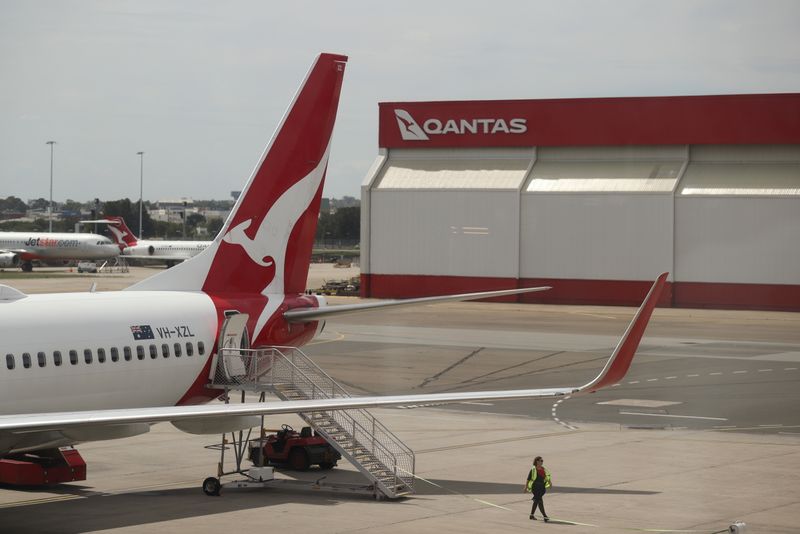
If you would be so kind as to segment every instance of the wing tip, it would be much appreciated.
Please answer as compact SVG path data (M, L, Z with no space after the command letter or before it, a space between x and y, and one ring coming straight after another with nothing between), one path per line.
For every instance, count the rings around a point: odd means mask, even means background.
M627 374L653 312L659 300L669 272L663 272L653 283L638 310L600 374L593 380L580 388L580 392L594 392L605 387L618 383Z

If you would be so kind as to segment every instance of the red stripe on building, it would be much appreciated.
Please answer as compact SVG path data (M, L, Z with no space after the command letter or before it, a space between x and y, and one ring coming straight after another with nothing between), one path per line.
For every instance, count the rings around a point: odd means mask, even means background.
M409 148L549 146L658 145L715 144L800 144L800 93L773 94L608 98L485 101L393 102L379 103L379 146L386 148ZM404 110L424 131L426 121L432 120L431 126L440 124L444 133L430 133L427 140L403 140L396 113L397 109ZM526 129L523 133L511 133L496 127L496 121L501 120L508 126L513 119L525 119ZM453 128L463 129L461 121L477 131L453 132ZM454 121L448 131L448 121Z
M552 286L552 290L491 300L495 302L512 302L554 304L639 306L653 281L592 280L541 278L528 278L524 279L413 275L383 275L361 273L361 296L375 298L409 298L521 287ZM657 305L661 307L739 309L783 311L800 311L800 285L760 284L736 284L701 282L672 282L666 284Z

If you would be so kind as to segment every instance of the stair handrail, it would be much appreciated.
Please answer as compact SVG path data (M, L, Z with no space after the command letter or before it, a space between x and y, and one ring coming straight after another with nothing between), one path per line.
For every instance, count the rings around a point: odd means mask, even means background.
M250 358L250 365L244 365L250 370L244 375L236 376L237 384L242 385L241 379L257 382L267 374L273 387L280 381L275 378L275 369L281 358L293 373L292 379L295 384L304 382L312 387L311 398L333 398L337 393L342 397L352 396L326 372L312 361L303 351L295 347L281 346L266 346L248 349L228 347L222 348L220 358L234 356ZM343 422L338 421L336 416L340 415L348 425L353 424L353 440L363 447L393 473L395 481L400 480L407 486L412 486L415 460L413 451L373 415L363 409L321 411L335 423L347 431ZM398 450L393 450L375 438L375 430L379 430L383 437ZM223 360L217 364L212 383L220 385L227 385L217 382L223 365ZM262 361L266 355L269 362L269 370L264 373L259 372L258 364ZM410 477L398 474L398 464L408 464ZM356 425L363 435L372 437L367 444L356 437ZM306 369L317 374L317 381L304 370L299 363L305 364ZM364 426L363 421L370 423L373 428L373 434ZM399 456L408 459L408 462L399 461ZM303 381L297 381L295 371ZM299 354L299 361L294 357ZM226 381L235 379L227 377ZM330 388L330 396L326 393ZM408 471L401 467L400 471ZM289 352L289 357L284 351ZM387 461L382 460L382 455Z

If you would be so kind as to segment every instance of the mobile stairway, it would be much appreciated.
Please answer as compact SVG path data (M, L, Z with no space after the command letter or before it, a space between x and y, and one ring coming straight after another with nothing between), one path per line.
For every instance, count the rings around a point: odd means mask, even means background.
M345 389L319 367L298 348L270 346L253 349L234 347L221 347L212 366L209 388L225 390L226 403L238 395L243 403L255 392L260 402L265 401L268 392L283 400L304 400L338 398L351 396ZM415 453L370 413L363 409L299 412L299 416L371 482L365 489L377 498L395 499L414 492ZM221 461L217 475L242 474L251 479L231 484L235 487L244 487L259 484L254 474L261 473L256 469L242 469L252 431L231 433L230 441L224 436L220 447ZM236 470L229 472L223 470L225 449L232 445L236 462ZM204 491L210 495L221 487L217 479L206 479L212 483L208 490L204 482ZM336 491L346 489L334 484L325 488ZM318 480L312 489L321 489ZM260 439L264 439L262 416L262 429Z

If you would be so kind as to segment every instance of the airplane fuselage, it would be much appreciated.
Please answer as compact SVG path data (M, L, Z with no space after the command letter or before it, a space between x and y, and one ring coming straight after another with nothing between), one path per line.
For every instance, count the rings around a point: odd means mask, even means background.
M0 415L124 408L133 408L204 403L216 398L222 392L208 387L210 366L217 347L220 326L226 312L252 312L263 306L264 298L212 297L201 291L123 291L119 292L73 293L30 295L14 300L0 300L0 320L4 334L0 342ZM317 324L290 325L277 313L258 344L301 345L313 338ZM42 436L24 436L17 442L0 441L0 452L36 447L49 440L60 446L92 439L106 439L117 436L105 434ZM309 305L309 296L284 297L273 295L282 301L280 309ZM144 430L124 430L131 435Z
M33 259L52 260L81 259L102 259L109 258L119 255L119 249L112 241L105 237L93 234L55 233L17 232L0 232L0 250L12 251L18 254L23 261L29 261Z
M121 253L125 256L148 257L186 259L195 256L210 245L211 241L169 241L147 240L139 240L136 245L125 247Z

